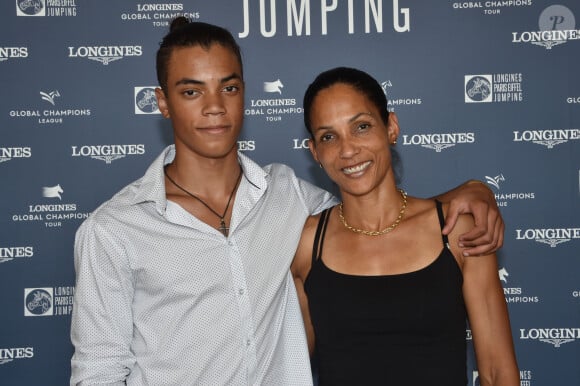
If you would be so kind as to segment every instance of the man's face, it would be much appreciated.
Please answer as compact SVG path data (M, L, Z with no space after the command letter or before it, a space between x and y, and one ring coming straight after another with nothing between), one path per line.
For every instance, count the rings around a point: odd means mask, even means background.
M163 116L172 120L176 148L178 152L187 152L193 156L204 158L222 158L237 150L237 141L243 122L244 96L244 85L241 75L241 68L236 56L228 49L218 44L214 44L207 50L199 46L175 48L172 52L167 67L167 90L156 89L156 94L159 104L159 108Z

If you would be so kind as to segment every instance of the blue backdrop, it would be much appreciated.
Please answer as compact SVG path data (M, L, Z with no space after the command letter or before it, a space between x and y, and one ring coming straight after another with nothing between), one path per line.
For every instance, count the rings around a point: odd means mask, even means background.
M124 0L16 0L0 2L0 76L2 91L0 111L0 383L6 385L67 385L72 351L69 336L70 316L74 291L73 242L75 230L93 209L129 182L141 176L162 148L172 142L170 123L160 117L153 93L156 82L154 59L159 42L168 29L169 21L178 14L228 27L243 48L246 85L246 121L239 148L260 163L283 162L293 166L299 176L335 191L311 160L302 121L302 94L318 72L340 65L359 67L379 79L389 99L389 109L398 114L402 132L397 148L402 158L402 187L415 196L431 196L472 177L486 182L495 193L506 223L505 246L500 252L500 274L508 303L523 385L554 386L580 385L580 76L580 30L574 17L580 16L579 0L559 0L557 4L538 0L483 1L355 0L224 0L171 2ZM470 385L478 385L477 370L470 351L469 368Z

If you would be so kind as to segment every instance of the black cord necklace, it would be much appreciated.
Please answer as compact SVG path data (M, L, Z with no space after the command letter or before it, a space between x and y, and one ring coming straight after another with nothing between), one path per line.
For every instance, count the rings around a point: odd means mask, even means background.
M220 219L220 227L217 229L221 232L227 237L230 228L226 226L225 220L225 216L227 212L234 194L240 182L242 174L241 168L235 185L230 195L226 206L224 211L222 215L221 215L213 209L206 203L200 198L185 189L179 185L168 175L167 170L167 164L164 168L164 173L168 180L179 189L193 198L200 202L208 209Z

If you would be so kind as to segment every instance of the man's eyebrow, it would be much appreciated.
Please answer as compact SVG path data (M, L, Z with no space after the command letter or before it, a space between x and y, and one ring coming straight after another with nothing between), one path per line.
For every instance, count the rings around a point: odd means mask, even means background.
M207 83L205 82L200 80L189 78L182 78L175 83L176 87L178 85L187 85L191 84L198 85L203 85ZM237 79L241 80L241 76L237 73L233 73L229 75L220 79L220 83L225 83L231 80Z

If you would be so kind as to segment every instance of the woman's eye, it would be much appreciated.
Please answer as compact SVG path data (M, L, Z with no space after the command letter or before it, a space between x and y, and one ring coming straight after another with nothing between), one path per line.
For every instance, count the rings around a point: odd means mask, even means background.
M321 142L324 142L329 140L332 139L332 135L330 134L325 134L321 136L320 139Z

